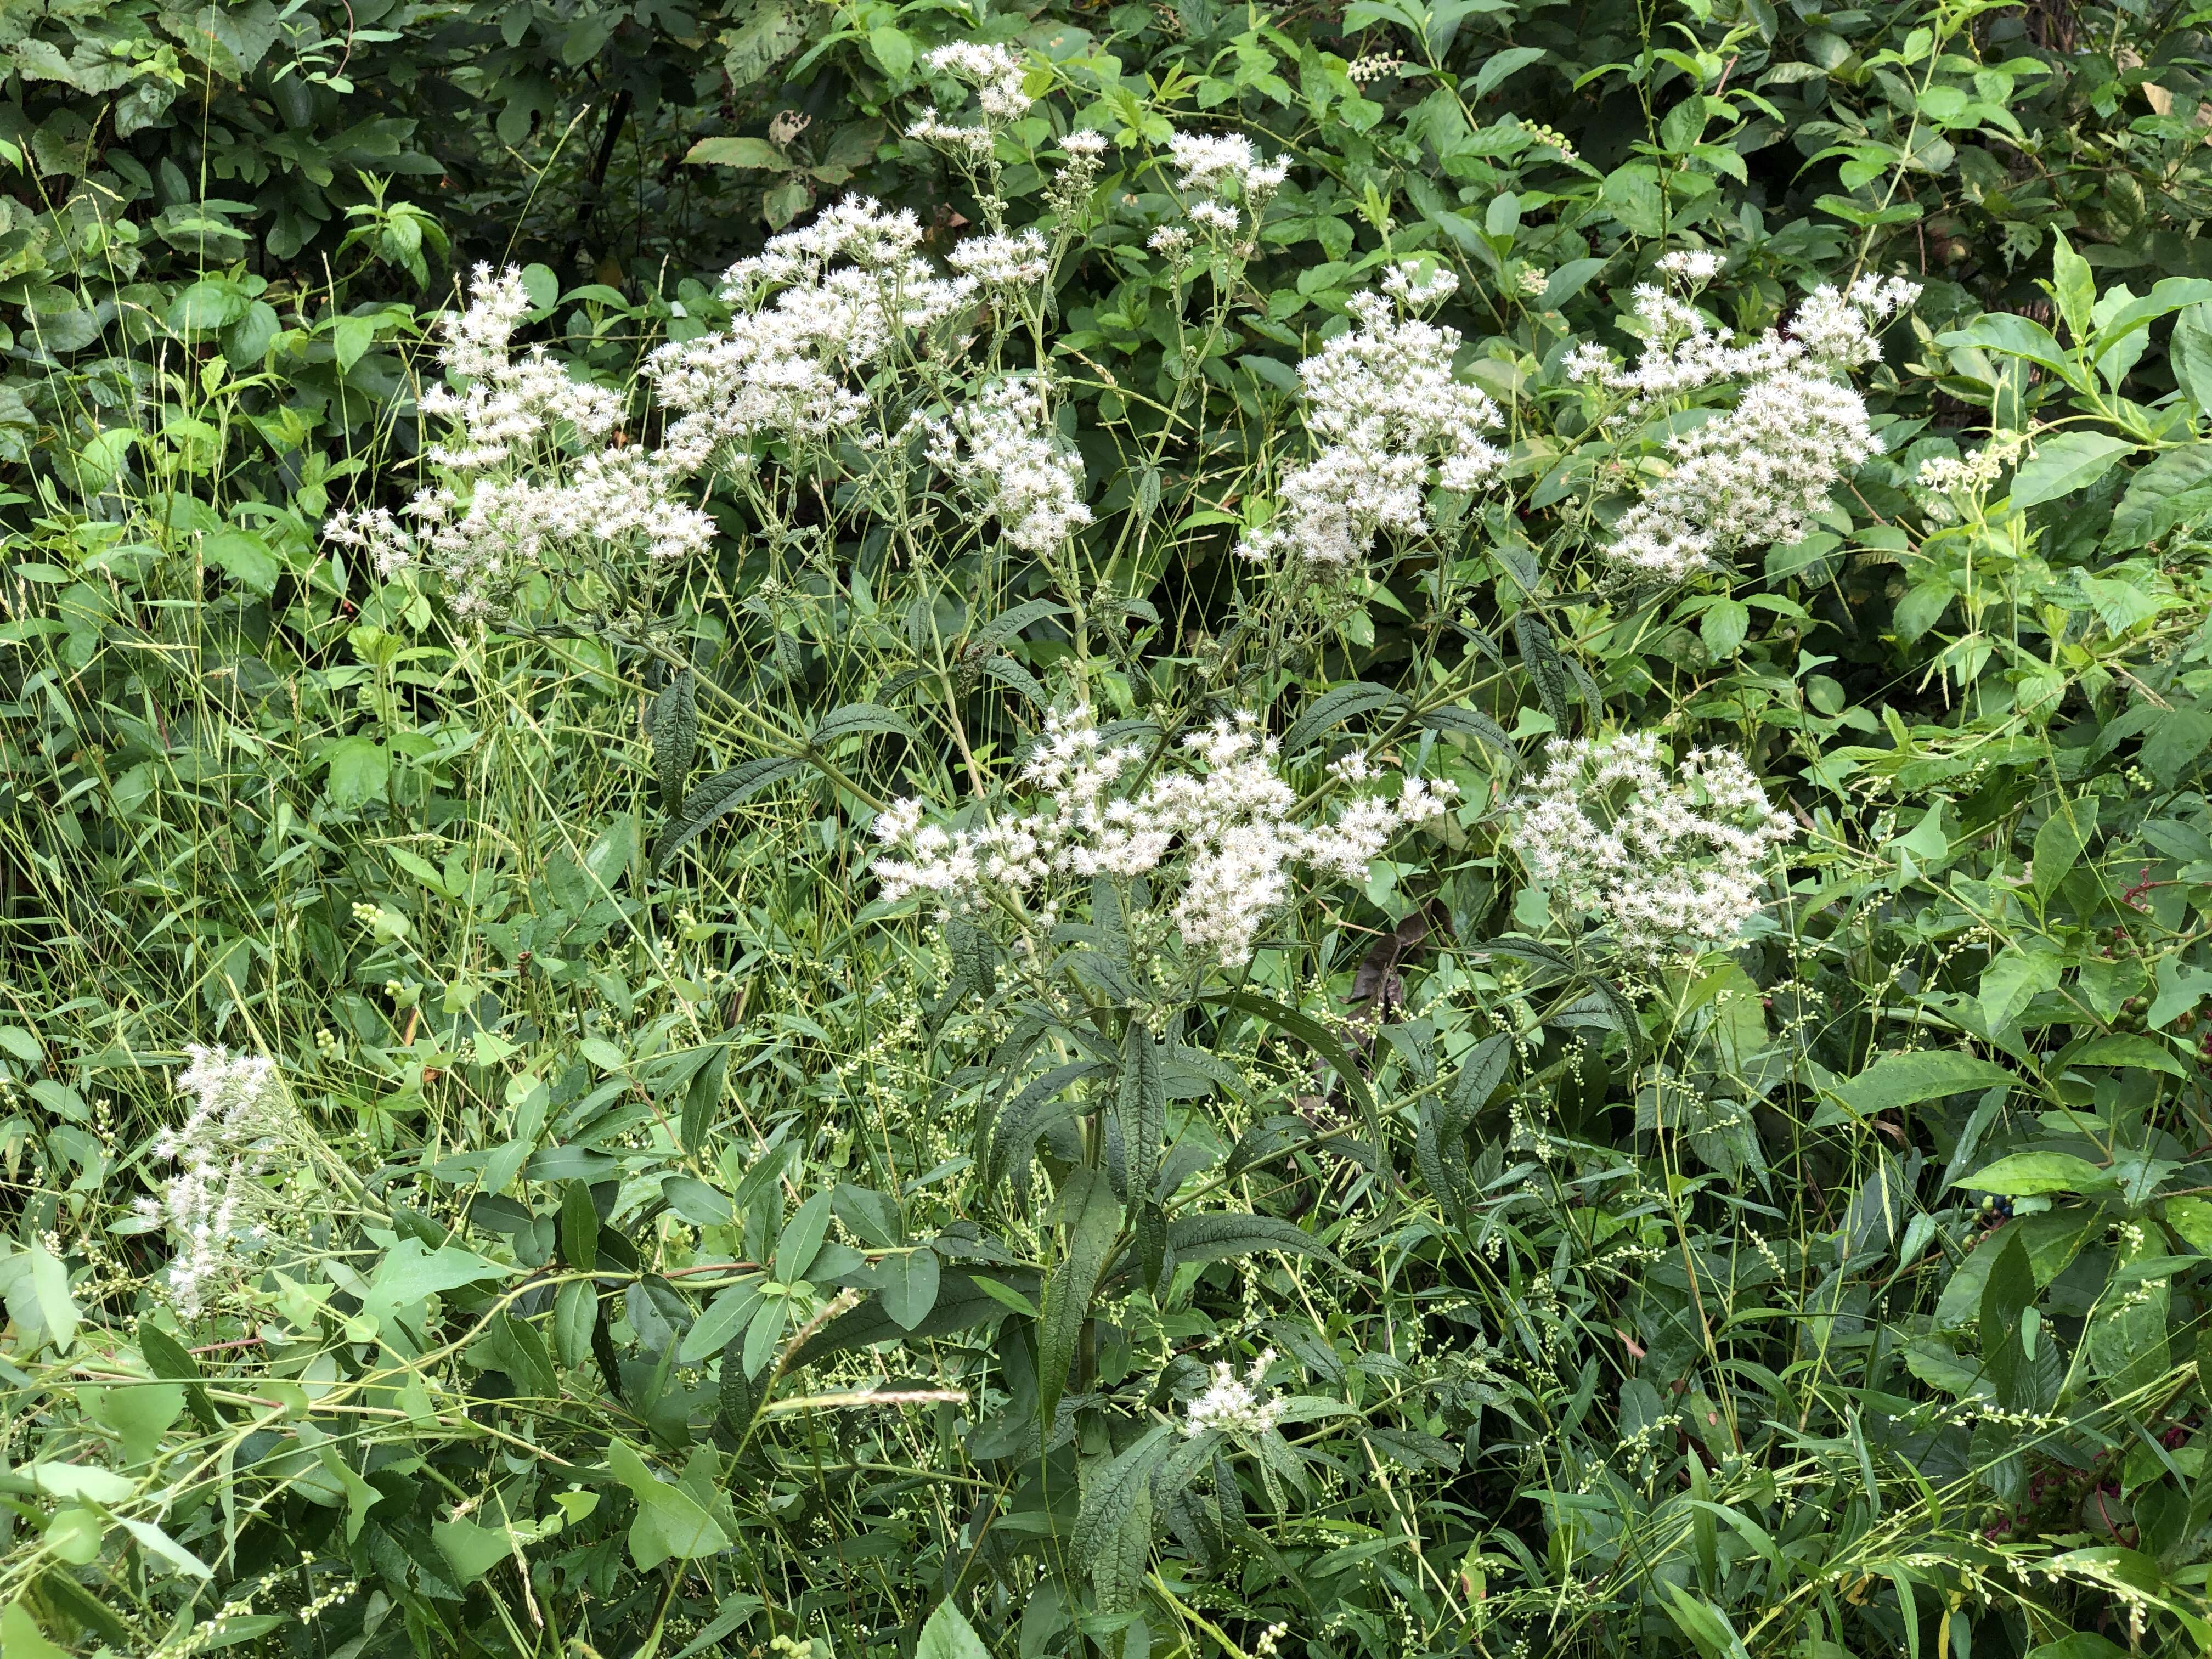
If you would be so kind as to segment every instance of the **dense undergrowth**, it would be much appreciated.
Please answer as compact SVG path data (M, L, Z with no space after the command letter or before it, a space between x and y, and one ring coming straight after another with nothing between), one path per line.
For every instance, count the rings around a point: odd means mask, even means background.
M2186 6L1352 3L1349 7L528 4L138 3L8 14L0 236L0 1650L7 1654L640 1656L1535 1655L2086 1659L2212 1647L2205 1262L2212 1254L2212 262L2203 251L2212 49Z

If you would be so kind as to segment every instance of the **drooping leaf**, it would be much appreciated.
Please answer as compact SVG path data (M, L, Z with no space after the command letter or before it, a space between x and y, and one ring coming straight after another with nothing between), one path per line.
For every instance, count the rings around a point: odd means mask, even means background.
M913 1331L935 1306L940 1284L939 1259L927 1248L888 1255L874 1268L884 1311L903 1330Z
M2021 466L2015 473L2009 493L2013 505L2020 508L2052 501L2089 487L2137 446L2110 434L2084 430L2068 430L2041 441L2033 457Z
M1334 1253L1296 1224L1276 1217L1236 1212L1206 1212L1176 1216L1167 1224L1166 1243L1176 1262L1230 1259L1271 1250L1311 1257L1340 1271L1349 1271Z
M637 1500L637 1510L629 1532L629 1550L635 1566L647 1571L667 1559L690 1560L720 1552L732 1542L712 1515L683 1486L661 1480L633 1447L617 1437L609 1443L608 1468Z
M794 757L763 757L750 759L718 774L688 793L684 817L667 823L653 851L654 867L664 869L676 854L724 814L732 811L767 788L803 772L805 763Z
M696 754L698 724L696 673L689 667L680 670L656 697L650 720L650 735L661 812L674 817L682 817L684 787Z
M1317 738L1356 716L1402 702L1400 694L1386 687L1356 682L1333 687L1320 697L1286 730L1281 740L1282 754L1294 758Z
M1861 1116L1870 1116L1942 1097L2016 1083L2018 1079L2005 1066L1954 1050L1929 1050L1887 1056L1838 1088L1837 1096Z
M1037 1336L1039 1419L1042 1427L1049 1428L1066 1384L1081 1326L1086 1318L1123 1216L1109 1181L1098 1171L1080 1166L1070 1172L1056 1200L1053 1216L1062 1230L1060 1257L1047 1282Z

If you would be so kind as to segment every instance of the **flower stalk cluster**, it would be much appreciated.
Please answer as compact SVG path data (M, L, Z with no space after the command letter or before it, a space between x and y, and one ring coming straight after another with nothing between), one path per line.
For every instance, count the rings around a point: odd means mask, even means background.
M1672 469L1621 516L1603 553L1623 574L1673 582L1720 566L1735 550L1797 541L1830 504L1834 485L1883 448L1863 397L1847 380L1847 371L1879 356L1879 327L1918 297L1919 285L1901 279L1869 277L1842 289L1821 287L1798 310L1786 331L1770 330L1747 343L1713 326L1695 306L1655 284L1638 287L1635 307L1648 342L1634 368L1620 368L1601 346L1582 345L1567 359L1568 377L1626 397L1629 411L1640 416L1661 403L1731 380L1743 384L1735 405L1668 440ZM1717 260L1693 251L1667 257L1661 268L1692 288L1717 274Z
M1547 750L1548 764L1513 805L1512 847L1532 880L1550 889L1555 902L1602 922L1624 959L1655 966L1674 954L1729 944L1760 908L1771 853L1796 833L1789 819L1772 806L1750 767L1733 750L1697 750L1672 767L1656 733L1642 732L1554 741Z
M1401 777L1396 793L1356 795L1326 821L1300 822L1297 795L1277 773L1278 744L1248 712L1185 738L1183 764L1166 762L1147 771L1146 744L1111 740L1086 707L1054 714L1021 776L1042 798L1034 808L962 829L928 820L921 800L899 800L878 818L874 833L886 848L872 866L886 899L929 893L950 911L975 911L1000 902L1042 927L1053 925L1072 886L1103 876L1125 881L1157 877L1174 893L1164 910L1188 949L1231 967L1250 960L1263 926L1289 899L1296 868L1356 881L1401 829L1440 817L1457 792L1449 782ZM1365 782L1367 768L1355 764L1342 775Z
M1376 537L1385 532L1414 538L1428 533L1427 492L1432 486L1469 493L1502 468L1506 457L1480 434L1500 423L1498 408L1483 392L1456 379L1453 362L1462 341L1458 331L1409 314L1442 301L1457 289L1457 279L1442 269L1426 274L1409 261L1391 267L1378 293L1358 294L1349 303L1354 325L1302 364L1300 373L1306 426L1320 442L1313 457L1281 480L1276 516L1246 537L1239 551L1249 561L1334 577L1364 564Z
M283 1155L301 1156L311 1139L271 1059L194 1045L176 1086L194 1103L183 1125L158 1133L149 1150L155 1161L176 1164L159 1199L141 1199L137 1205L141 1216L166 1223L178 1249L167 1270L167 1290L180 1314L195 1318L274 1241L281 1229L279 1199L264 1182Z

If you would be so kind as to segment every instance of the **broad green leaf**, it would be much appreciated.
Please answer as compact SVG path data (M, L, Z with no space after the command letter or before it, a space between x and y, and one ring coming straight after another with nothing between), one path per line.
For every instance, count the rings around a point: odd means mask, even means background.
M220 569L251 592L265 596L271 592L283 571L279 560L258 535L234 526L208 536L202 544L202 556L206 563Z
M2163 1201L2164 1222L2172 1232L2203 1255L2212 1255L2212 1200L2194 1197L2176 1197Z
M803 1280L816 1258L831 1218L831 1194L825 1189L811 1195L801 1204L779 1235L774 1254L775 1277L786 1284Z
M137 1491L137 1482L97 1465L48 1461L23 1465L14 1473L27 1479L39 1492L62 1499L81 1499L111 1507L126 1500Z
M573 1367L582 1364L590 1353L593 1331L599 1317L599 1304L596 1288L590 1281L578 1279L563 1285L556 1299L553 1328L555 1350L562 1364Z
M992 1659L989 1651L955 1603L948 1598L939 1604L924 1625L915 1649L915 1659Z
M356 806L381 795L392 774L392 753L368 736L352 736L337 740L327 751L329 795L333 805L342 808Z
M1748 631L1749 610L1742 602L1723 597L1707 607L1699 619L1699 634L1711 660L1717 664L1734 655L1744 641Z
M2176 319L2169 348L2169 359L2180 389L2200 415L2212 414L2212 303L2199 301L2183 309Z
M463 1518L432 1523L432 1539L439 1552L456 1574L455 1583L465 1587L512 1554L514 1547L510 1534L505 1528L488 1528Z
M1125 1030L1115 1103L1115 1113L1126 1168L1119 1194L1126 1204L1146 1205L1152 1200L1164 1136L1165 1096L1163 1062L1158 1041L1141 1018L1131 1017Z
M67 1265L50 1251L42 1240L33 1239L28 1248L28 1287L46 1338L58 1352L67 1352L82 1321L71 1294Z
M178 1383L167 1382L157 1383L118 1384L100 1390L95 1401L88 1389L81 1395L94 1419L117 1434L121 1463L125 1467L146 1463L155 1456L167 1430L185 1411L186 1390Z
M2159 540L2183 524L2212 511L2212 442L2199 442L2163 451L2133 475L2115 511L2103 546L2123 552ZM2208 353L2212 353L2212 341L2208 341Z
M680 1175L665 1177L661 1183L662 1195L679 1217L696 1226L732 1225L737 1218L736 1210L729 1197L693 1177Z
M2156 1071L2186 1079L2192 1073L2164 1042L2144 1036L2117 1034L2096 1037L2067 1053L2067 1066L2093 1065Z
M2200 708L2183 707L2162 714L2142 744L2141 759L2154 778L2168 787L2177 785L2212 743L2212 713Z
M458 1245L446 1245L432 1252L419 1241L411 1237L399 1240L374 1269L362 1297L362 1314L381 1320L433 1296L483 1281L507 1277L517 1270L495 1264Z
M685 1335L678 1349L678 1362L696 1364L726 1347L732 1339L749 1327L760 1304L763 1278L757 1273L720 1290Z
M2009 494L2013 506L2023 508L2071 495L2094 483L2124 455L2134 453L2137 445L2107 433L2082 430L2069 430L2039 440L2034 456L2016 471Z
M735 168L781 172L789 170L793 164L783 152L766 139L741 137L716 137L702 139L693 145L684 159L687 163L720 166Z
M1971 1190L1986 1192L2006 1197L2020 1197L2060 1192L2092 1193L2112 1188L2115 1181L2111 1172L2072 1154L2055 1152L2023 1152L2002 1158L1971 1175L1959 1177L1952 1184Z
M939 1287L939 1262L934 1253L925 1248L884 1256L875 1267L875 1275L885 1312L902 1330L912 1331L934 1307Z
M871 29L867 37L870 50L877 63L895 82L904 81L915 63L915 49L911 37L895 27L882 25Z
M15 1601L0 1608L0 1650L9 1659L72 1659L68 1651L47 1638L22 1602Z
M2033 842L2033 891L2045 902L2077 865L2081 853L2095 832L2099 808L2097 797L2086 795L2057 803L2044 823L2039 828Z
M587 1274L597 1267L599 1232L602 1224L588 1185L579 1179L564 1183L558 1228L563 1260L570 1266Z
M2092 327L2095 291L2094 277L2088 262L2075 251L2062 232L2052 230L2054 279L2051 289L2060 315L2066 325L2070 338L2077 346L2084 341Z
M1975 1056L1950 1050L1932 1050L1887 1056L1834 1091L1848 1107L1862 1116L1871 1116L1933 1098L2014 1084L2019 1080L2006 1068Z
M1936 343L1948 349L1973 348L2024 358L2053 371L2078 388L2087 389L2087 381L2071 356L2042 325L2013 313L1984 313L1964 328L1936 336Z
M2010 1027L2026 1011L2034 997L2058 987L2063 959L2047 951L2025 950L2017 945L2006 945L1983 971L1978 982L1978 1001L1986 1028L1992 1036Z
M684 1487L661 1480L633 1448L618 1437L609 1443L608 1469L637 1499L637 1512L628 1534L631 1559L641 1571L649 1571L668 1559L690 1560L727 1548L731 1541L711 1514Z
M911 725L898 713L875 704L863 702L842 706L824 717L813 727L807 738L810 749L823 753L848 737L873 733L883 733L913 738Z

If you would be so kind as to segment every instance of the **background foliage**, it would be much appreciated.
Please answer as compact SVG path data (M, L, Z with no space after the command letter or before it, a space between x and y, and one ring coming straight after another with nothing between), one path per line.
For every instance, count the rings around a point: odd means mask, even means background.
M2207 40L2188 7L1434 4L1099 6L246 3L6 7L0 578L0 1149L8 1166L0 1638L9 1653L460 1653L1205 1654L2099 1655L2206 1647L2208 1117L2212 695L2203 526L2212 517L2212 271L2204 263ZM980 210L965 180L900 131L925 98L929 47L981 34L1029 51L1058 123L1116 135L1114 179L1054 297L1111 623L1101 713L1173 725L1231 690L1267 705L1302 776L1358 733L1496 800L1549 735L1626 724L1742 749L1802 830L1771 927L1659 984L1614 984L1569 948L1480 823L1414 839L1289 925L1235 996L1194 1012L1158 1076L1170 1267L1156 1278L1067 1199L1082 1147L1005 1128L1035 1072L978 941L869 902L864 824L895 790L962 791L955 727L1003 763L1068 647L1036 574L969 549L927 568L850 537L732 537L674 613L696 678L696 782L667 789L666 662L608 629L485 635L319 537L336 507L393 498L416 459L427 326L476 260L524 266L533 336L586 378L627 386L645 347L717 324L713 272L848 189L915 209L939 252ZM1769 325L1817 282L1902 270L1927 289L1868 380L1886 443L1809 538L1689 588L1627 595L1596 581L1557 504L1603 481L1556 369L1571 337L1607 337L1661 252L1689 244L1726 255L1708 303L1738 327ZM1294 368L1392 255L1455 267L1467 373L1512 411L1516 510L1476 505L1440 553L1343 596L1308 650L1261 659L1236 634L1228 547L1271 479ZM147 1285L164 1247L133 1212L189 1042L272 1054L319 1136L364 1178L301 1219L328 1270L263 1278L247 1304L185 1323ZM1220 327L1194 349L1167 267L1143 255L1170 126L1243 131L1293 161ZM1209 1370L1271 1350L1281 1430L1232 1446L1164 1430ZM2037 434L2017 469L1942 505L1907 483L1992 429ZM1005 175L1018 208L1045 191L1042 129ZM1170 465L1147 410L1191 411Z

